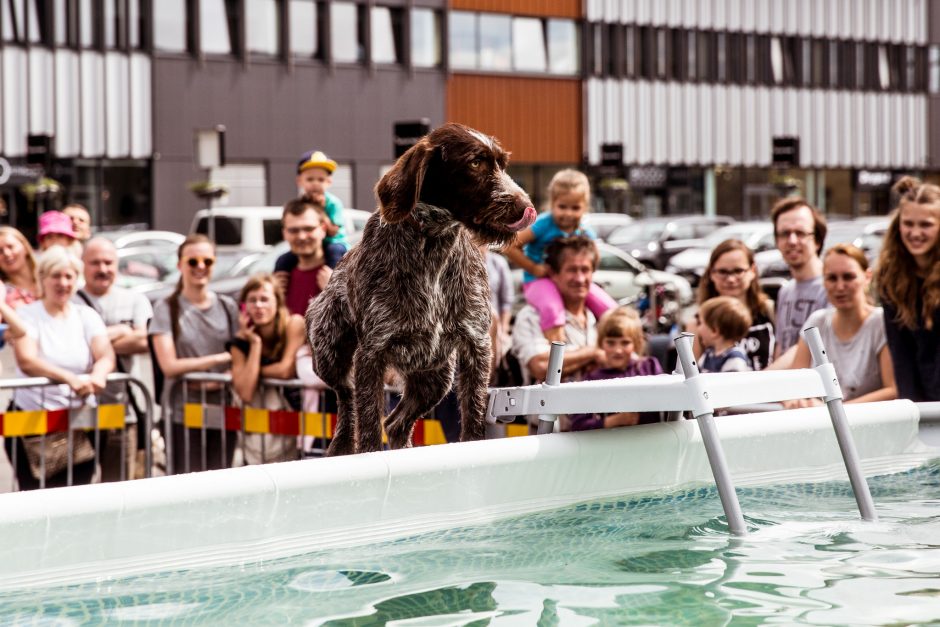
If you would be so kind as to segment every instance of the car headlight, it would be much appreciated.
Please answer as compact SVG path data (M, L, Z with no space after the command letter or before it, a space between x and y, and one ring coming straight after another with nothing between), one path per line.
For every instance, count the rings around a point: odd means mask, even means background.
M658 244L655 242L649 242L647 246L647 250L651 252L655 252L658 248Z
M631 255L634 257L638 257L640 256L642 251L639 249L634 249L631 251Z

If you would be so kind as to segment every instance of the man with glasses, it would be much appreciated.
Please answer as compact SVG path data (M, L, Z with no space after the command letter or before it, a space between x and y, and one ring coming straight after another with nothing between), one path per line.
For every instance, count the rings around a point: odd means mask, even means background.
M290 246L290 251L279 257L275 264L274 272L285 294L287 306L291 313L303 316L311 299L317 296L325 287L332 273L332 269L326 263L323 242L325 235L326 214L322 204L306 198L299 198L290 201L285 205L282 217L282 230L283 236Z
M771 212L777 246L790 270L791 278L779 291L776 306L776 316L775 333L776 337L775 360L770 368L777 369L789 368L801 330L810 313L829 306L822 278L822 263L820 256L827 230L826 219L802 197L788 197L777 202Z

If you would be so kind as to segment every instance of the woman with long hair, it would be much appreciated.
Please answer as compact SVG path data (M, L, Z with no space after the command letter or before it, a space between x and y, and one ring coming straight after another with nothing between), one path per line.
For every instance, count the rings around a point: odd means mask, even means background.
M163 391L164 420L172 424L172 453L175 472L186 472L184 438L190 437L192 431L182 425L183 400L183 384L174 380L188 373L211 372L227 372L231 364L231 356L225 345L233 337L238 326L238 309L232 298L212 292L208 287L215 259L215 245L204 235L192 234L185 239L178 249L179 281L173 293L155 306L149 330L157 363L167 381ZM206 428L206 468L202 466L200 433L189 441L189 471L230 467L235 446L236 436L226 437L226 447L222 450L222 435L219 428ZM190 400L199 402L200 387L211 391L206 396L207 405L218 406L222 401L217 386L206 384L191 384L188 390Z
M273 389L268 387L262 395L259 384L261 379L293 379L296 374L296 355L305 340L305 326L302 316L289 313L283 292L273 274L258 274L249 278L240 293L239 303L242 308L235 337L230 343L233 387L240 400L246 405L273 410L300 409L300 396L298 388ZM296 437L290 436L247 434L245 438L245 464L286 461L296 459L298 455Z
M831 307L818 310L810 315L803 328L817 327L828 356L834 367L846 402L851 403L890 400L897 397L892 360L886 341L882 307L874 307L868 299L872 273L866 257L860 249L850 244L835 244L823 255L823 282ZM799 338L791 368L811 368L811 355L805 339ZM784 406L791 407L820 404L818 399L787 402Z
M886 233L876 272L876 283L883 305L886 336L893 361L898 397L918 401L940 401L940 187L909 177L903 177L891 188L900 198L899 205Z
M753 251L741 241L736 239L728 239L717 245L712 252L698 288L697 301L699 305L712 298L719 296L726 296L736 298L746 305L751 314L752 322L747 334L739 345L749 357L753 370L762 370L770 364L773 358L775 341L773 324L774 316L773 303L760 289Z
M30 245L28 241L22 233L13 227L3 226L0 229L0 277L6 288L6 303L14 308L37 300L40 290L36 275L37 264Z
M14 346L19 377L45 377L61 383L55 386L15 389L12 406L17 410L48 410L76 408L85 404L96 405L95 395L104 390L107 375L115 368L115 356L103 321L97 312L87 306L71 302L82 273L82 262L61 246L53 246L44 253L38 265L41 299L17 308L16 313L26 328L26 335L16 340ZM6 441L6 449L11 458L16 447L16 473L21 491L38 488L44 471L46 487L67 485L66 449L59 445L68 438L63 432L47 435L45 448L39 436ZM90 483L95 470L94 452L86 435L80 431L73 433L73 484ZM46 457L45 464L40 463L44 448Z

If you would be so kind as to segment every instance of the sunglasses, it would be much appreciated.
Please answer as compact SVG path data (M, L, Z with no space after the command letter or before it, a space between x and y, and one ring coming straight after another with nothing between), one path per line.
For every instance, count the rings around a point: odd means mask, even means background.
M198 267L199 265L203 265L208 269L212 267L216 259L212 257L188 257L185 261L189 267L194 268Z

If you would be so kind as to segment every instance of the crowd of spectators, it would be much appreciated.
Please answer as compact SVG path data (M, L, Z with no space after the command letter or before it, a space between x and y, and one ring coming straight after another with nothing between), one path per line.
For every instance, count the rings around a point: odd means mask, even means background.
M142 433L133 426L140 414L140 400L124 385L106 385L105 376L114 370L139 375L142 358L151 350L155 369L165 379L161 395L164 425L171 425L173 466L178 470L227 467L233 463L237 441L213 426L195 435L181 423L184 396L215 406L225 402L222 386L181 382L184 373L230 373L235 404L278 410L316 409L322 384L311 370L302 314L331 278L332 269L347 250L341 204L328 190L336 164L320 151L310 151L297 164L297 182L301 195L285 204L281 229L290 249L267 274L252 276L236 301L209 289L216 257L215 244L203 235L189 235L178 249L179 282L172 294L152 307L145 297L117 286L117 251L109 240L91 237L88 211L76 205L40 216L38 254L18 230L0 226L0 275L2 279L0 341L13 343L19 376L44 376L60 383L53 387L16 390L9 410L75 408L100 402L126 404L128 429L105 432L96 454L83 432L75 432L73 483L133 477L141 462ZM792 275L772 302L761 290L753 252L740 240L726 240L713 248L685 327L696 334L695 353L702 371L717 372L808 367L811 357L800 331L817 326L850 403L906 397L916 401L940 401L940 187L905 176L894 187L900 199L874 272L862 251L847 243L826 242L826 218L803 198L783 198L771 211L776 243ZM488 267L493 318L494 374L504 374L507 361L517 364L521 379L493 379L525 385L545 379L552 340L567 343L561 374L565 381L660 375L663 364L646 353L647 338L641 318L630 306L619 306L592 280L600 259L593 232L580 221L592 201L586 176L574 170L562 170L551 180L548 210L503 251L480 249ZM244 464L295 459L306 444L293 436L253 435L243 440ZM39 487L36 437L8 438L5 445L21 489ZM657 414L621 413L562 417L562 431L630 426L660 420ZM506 256L526 271L523 289L527 303L513 318L514 289ZM266 388L261 380L297 378L310 385L308 391ZM46 466L46 486L64 482L63 467ZM812 405L819 399L803 399L788 406Z

